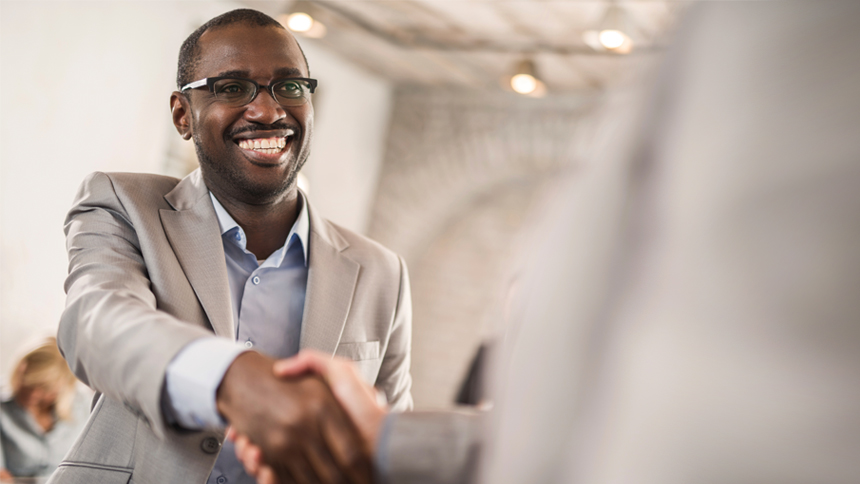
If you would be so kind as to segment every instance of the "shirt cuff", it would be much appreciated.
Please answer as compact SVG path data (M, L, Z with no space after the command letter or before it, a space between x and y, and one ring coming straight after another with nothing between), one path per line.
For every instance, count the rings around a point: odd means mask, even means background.
M394 421L397 417L398 412L388 412L381 426L377 440L377 444L374 459L374 463L379 476L387 476L389 471L388 458L388 450L391 431Z
M213 337L199 339L185 346L173 359L167 367L165 378L165 410L169 419L184 428L192 430L213 429L223 429L227 424L216 409L216 392L228 368L239 354L248 350L243 346L224 338Z

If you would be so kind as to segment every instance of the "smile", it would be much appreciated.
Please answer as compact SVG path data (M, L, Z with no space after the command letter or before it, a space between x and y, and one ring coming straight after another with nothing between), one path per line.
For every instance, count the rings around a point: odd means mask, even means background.
M244 139L236 140L239 147L245 150L250 150L265 154L276 154L284 150L287 144L287 140L286 137L272 137L270 138L264 138Z

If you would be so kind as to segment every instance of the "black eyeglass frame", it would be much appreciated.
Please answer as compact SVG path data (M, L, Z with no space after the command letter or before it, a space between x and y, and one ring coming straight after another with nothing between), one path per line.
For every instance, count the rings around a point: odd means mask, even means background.
M303 99L304 101L298 104L284 104L280 102L274 92L274 86L286 81L302 81L307 83L309 87L309 94L313 94L318 84L318 80L310 78L294 77L283 78L274 80L270 84L263 86L251 79L227 76L204 78L187 84L179 90L183 93L190 89L195 89L207 87L216 99L220 99L215 92L215 83L222 80L227 79L250 82L255 88L254 92L247 102L235 106L243 106L249 104L255 100L260 91L260 88L265 88L276 102L284 106L297 106L305 104L309 98L304 96L295 99ZM226 101L220 100L228 104L233 104Z

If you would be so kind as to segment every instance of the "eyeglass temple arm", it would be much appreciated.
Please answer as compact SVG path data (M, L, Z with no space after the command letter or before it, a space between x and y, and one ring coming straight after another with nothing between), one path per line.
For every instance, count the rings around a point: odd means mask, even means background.
M189 89L192 89L204 86L206 86L208 78L205 78L200 80L192 82L188 84L187 84L180 89L180 92L183 92Z

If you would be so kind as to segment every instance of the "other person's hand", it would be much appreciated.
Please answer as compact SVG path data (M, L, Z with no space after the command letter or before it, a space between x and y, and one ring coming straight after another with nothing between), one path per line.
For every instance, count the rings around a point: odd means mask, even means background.
M362 436L372 449L376 448L380 428L388 412L387 406L378 402L376 389L364 381L351 360L330 356L314 350L303 350L295 357L274 362L274 375L281 378L293 378L310 373L318 375L326 382L334 395L358 428Z
M5 482L12 482L14 478L8 470L4 468L0 467L0 481Z
M338 482L369 483L372 479L371 447L335 399L330 389L319 376L310 374L294 377L276 377L273 371L273 360L254 351L240 354L228 369L217 393L217 408L230 423L234 432L244 437L237 439L237 455L240 444L244 455L249 447L255 447L258 461L266 462L265 469L256 469L257 477L283 483L333 483Z

